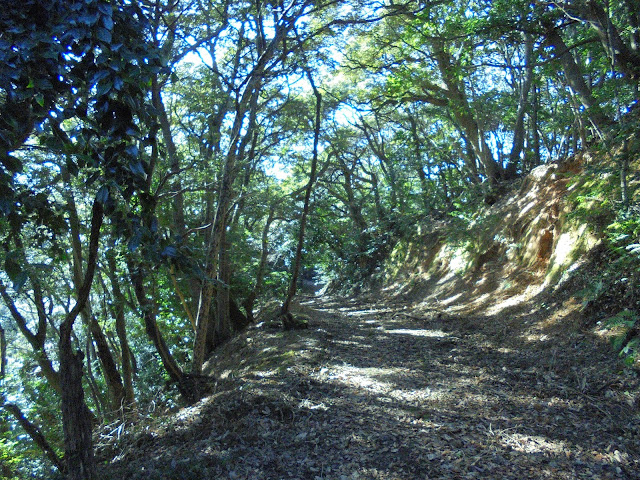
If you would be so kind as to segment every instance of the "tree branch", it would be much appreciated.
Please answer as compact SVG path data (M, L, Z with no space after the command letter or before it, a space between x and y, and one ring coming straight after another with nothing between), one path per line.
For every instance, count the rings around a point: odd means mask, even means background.
M53 447L51 446L42 433L39 427L27 419L21 410L17 405L10 403L5 403L2 407L11 414L34 442L61 473L65 473L64 461L59 457Z

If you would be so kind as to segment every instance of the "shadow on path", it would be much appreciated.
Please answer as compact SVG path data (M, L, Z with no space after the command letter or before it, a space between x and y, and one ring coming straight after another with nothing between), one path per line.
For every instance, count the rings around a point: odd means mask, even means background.
M218 393L183 411L165 425L157 425L145 436L139 436L134 447L122 448L119 459L106 468L104 473L124 478L337 479L632 479L640 469L640 423L619 376L599 377L604 362L610 371L614 362L597 345L578 338L575 349L563 344L552 359L553 350L521 335L506 342L486 326L493 318L442 317L434 313L418 319L399 306L367 304L333 298L314 299L301 306L312 318L310 330L295 332L276 332L253 328L230 344L209 363L221 376Z

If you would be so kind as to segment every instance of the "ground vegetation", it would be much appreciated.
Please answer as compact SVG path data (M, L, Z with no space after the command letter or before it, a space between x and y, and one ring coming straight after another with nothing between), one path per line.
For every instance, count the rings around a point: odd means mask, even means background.
M414 344L405 360L394 335L380 339L380 356L408 367L420 384L429 371L445 382L442 368L415 370L417 358L433 349L438 366L456 361L495 383L493 393L477 383L486 408L501 395L513 395L493 447L505 444L518 406L551 412L558 402L596 437L592 418L625 419L633 432L633 380L610 375L634 371L640 348L638 177L639 129L640 23L636 0L573 2L471 1L431 2L204 0L23 0L0 10L0 416L0 466L3 477L93 479L122 467L118 460L155 442L147 414L223 401L223 369L234 338L303 339L351 364L360 353L341 351L339 345L365 345L349 336L376 335L363 323L362 335L331 322L340 307L321 302L305 313L296 299L323 286L347 297L374 291L409 308L366 320L396 323L406 318L409 331L427 319L453 339L451 344ZM571 384L571 366L534 368L537 353L522 342L526 323L552 321L545 315L529 317L517 309L497 324L521 333L500 337L491 301L557 303L550 292L571 289L580 321L552 339L562 350L575 340L577 369L584 352L604 353L600 340L612 337L611 362L621 353L625 367L602 359L588 386ZM561 475L628 475L635 466L633 443L622 433L619 448L613 444L617 423L601 437L566 450ZM456 468L457 447L447 449L452 457L428 471L443 478L453 469L497 475L506 460L489 460L484 427L454 425L477 449ZM406 469L396 441L363 431L347 441L386 448L399 457L397 470L386 471L374 461L353 469L330 466L335 475L389 478L425 473ZM553 393L534 398L524 393L525 384L488 368L500 349L523 349L522 371L537 383L551 382ZM207 468L217 475L251 475L230 462L232 436L222 431L218 440L225 453ZM416 447L425 420L409 408L405 414L391 412L384 425L411 418ZM267 414L291 420L301 412L291 398L288 406L266 405ZM316 462L291 478L336 477ZM466 355L443 356L447 347L488 354L474 366ZM338 375L323 358L314 383ZM417 405L446 424L445 411L434 411L426 395ZM281 369L299 368L311 376L312 364L289 365L284 351ZM308 447L310 428L289 441ZM536 461L521 464L520 477L540 466ZM284 477L274 465L255 472ZM543 431L519 434L550 442ZM476 336L463 334L467 325L480 328ZM444 449L439 439L426 461ZM442 311L443 318L425 316L426 309ZM437 385L461 393L462 384ZM252 396L264 386L247 382ZM364 395L355 404L372 406ZM288 331L268 333L264 325ZM225 473L217 462L235 466ZM579 329L602 331L592 337ZM330 425L329 414L316 427Z

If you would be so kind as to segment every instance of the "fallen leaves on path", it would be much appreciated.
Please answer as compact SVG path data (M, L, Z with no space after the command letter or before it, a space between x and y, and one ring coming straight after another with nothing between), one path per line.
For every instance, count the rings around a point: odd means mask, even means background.
M112 448L117 458L105 467L105 478L192 479L198 478L347 480L462 479L640 479L640 421L635 404L638 386L635 377L618 374L610 352L586 335L531 341L526 334L495 335L509 326L497 318L453 316L387 305L327 298L311 300L301 308L312 318L308 331L276 332L254 327L228 344L208 364L220 379L215 394L172 416L147 425L145 433L127 436Z

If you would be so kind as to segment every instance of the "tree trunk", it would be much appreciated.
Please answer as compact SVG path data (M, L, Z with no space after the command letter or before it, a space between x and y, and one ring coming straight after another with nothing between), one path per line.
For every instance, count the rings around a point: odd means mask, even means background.
M620 177L621 199L622 208L625 213L628 211L630 204L630 200L628 184L629 156L629 140L630 139L626 138L623 143L623 148L620 161Z
M63 338L60 343L60 372L62 380L62 411L65 451L65 460L68 480L92 480L97 478L97 474L93 450L91 416L84 400L84 392L82 386L83 364L84 354L79 350L73 354L70 338Z
M576 62L564 41L556 28L551 27L547 29L546 43L554 48L555 56L561 63L567 83L575 93L586 110L586 114L596 133L600 138L604 138L603 128L612 122L604 115L592 94L591 89L586 83L582 74L582 70Z
M534 87L533 92L532 112L531 119L531 128L533 139L533 152L534 158L532 167L536 167L542 163L541 156L541 143L539 130L538 125L539 97L538 87Z
M246 315L244 315L233 298L234 297L229 296L228 311L228 316L230 324L230 329L232 334L241 331L249 325L250 321ZM229 339L228 337L219 337L216 333L216 328L210 328L207 333L205 353L205 358L209 356L213 351ZM217 291L213 293L217 298Z
M390 191L390 206L391 210L397 210L398 203L396 173L393 162L390 161L387 155L385 145L384 138L380 132L375 130L361 117L357 127L363 132L368 143L369 147L378 161L384 177L388 183ZM378 140L377 132L380 138Z
M640 79L640 54L637 43L639 33L637 31L640 7L640 3L636 0L625 0L629 11L627 17L619 19L622 24L631 26L630 45L626 44L601 2L596 0L586 2L569 1L562 2L562 6L569 15L589 24L595 30L608 57L615 68L634 80Z
M90 316L89 322L92 336L97 348L98 357L99 357L103 375L109 391L109 395L112 411L119 411L126 403L123 383L105 335L94 314Z
M290 315L290 304L297 290L297 282L300 270L305 233L306 223L309 212L310 200L311 195L316 178L318 155L318 149L321 121L322 96L316 86L309 69L304 69L316 99L314 126L313 155L311 165L311 170L305 193L304 205L300 223L296 253L292 269L292 273L290 282L286 297L281 307L280 315L285 318Z
M0 295L12 316L18 328L31 345L36 359L50 387L54 389L57 393L61 393L61 388L59 372L55 370L50 359L49 359L45 350L45 336L40 334L46 331L46 323L44 326L40 325L36 334L33 334L29 329L26 320L21 314L6 290L5 286L0 280Z
M5 330L0 323L0 381L4 381L6 373L6 369L7 361L6 353L7 347Z
M218 274L220 283L217 288L216 297L217 320L213 329L216 337L219 343L223 343L230 339L233 333L232 323L230 313L230 282L231 278L230 257L229 250L230 246L227 237L227 219L224 221L225 227L221 233L218 267Z
M121 352L121 361L122 377L124 385L124 398L125 402L124 406L126 411L135 411L135 399L133 387L133 364L132 355L127 336L124 308L125 304L125 298L120 288L115 259L113 255L107 253L108 273L113 295L114 305L114 312L116 331L120 345Z
M162 97L157 78L154 78L152 85L152 98L154 107L156 110L169 160L170 170L170 175L174 177L171 184L173 203L172 209L173 213L173 226L176 232L182 237L186 230L184 211L184 196L180 179L180 162L176 146L172 135L170 122Z
M77 293L77 302L60 326L59 356L60 368L60 378L62 390L62 418L64 437L66 470L68 480L95 480L97 476L92 440L91 414L85 403L82 383L83 367L83 355L80 350L74 354L71 339L73 325L81 311L85 308L91 289L97 263L98 246L103 216L103 209L101 203L94 199L92 212L89 251L87 262L87 268L83 282Z
M261 256L258 268L256 274L256 282L254 287L247 297L243 305L249 322L253 322L254 320L253 312L255 301L261 292L264 281L264 277L267 264L269 250L268 249L268 234L275 215L275 206L273 205L269 208L269 213L262 232L261 241Z
M230 146L226 157L220 185L218 203L211 231L210 243L207 247L208 264L205 270L205 278L200 292L191 370L192 374L200 374L205 358L208 330L211 326L211 307L214 293L217 292L217 302L224 304L228 308L221 307L217 309L218 315L214 327L216 336L223 338L230 338L230 325L228 303L228 283L223 282L220 276L226 274L226 265L222 266L224 272L220 272L220 261L226 262L225 253L225 248L228 213L233 196L232 187L235 179L238 141L246 106L242 110L237 111L232 136L236 140L236 144Z
M201 290L196 321L196 329L191 370L195 374L200 374L205 358L207 339L209 333L208 329L212 327L211 316L213 295L217 292L219 302L225 293L219 293L225 285L221 284L219 276L219 266L222 244L225 240L227 211L231 202L232 175L235 168L235 152L230 152L226 160L221 184L217 209L213 224L211 236L211 242L207 249L208 262ZM221 335L224 339L228 324L228 310L218 309L218 314L222 313L221 317L216 318L216 323L213 327L216 335Z
M207 338L210 320L212 299L215 291L212 278L208 275L212 272L217 272L217 261L215 265L211 266L207 270L200 292L198 307L198 312L196 322L196 327L192 363L191 369L192 373L200 374L202 370L202 366L205 358Z
M104 377L109 393L112 411L118 410L124 403L124 392L122 380L112 354L101 327L92 312L91 304L89 300L80 314L83 322L90 331L98 350L98 357L101 364ZM72 268L75 288L77 292L83 283L83 262L82 245L80 233L80 223L74 198L70 189L66 189L67 208L69 213L73 257ZM66 184L70 187L71 179L67 168L62 168L61 175Z
M211 323L211 307L214 291L217 298L217 315L215 319L214 334L221 342L231 337L229 286L230 276L227 239L228 217L233 198L233 184L237 175L236 161L243 153L255 127L259 94L262 84L262 79L258 74L250 80L244 95L237 108L236 115L231 133L232 142L226 156L220 184L218 203L211 231L210 243L207 248L208 264L205 270L205 278L200 292L191 373L200 374L205 358L207 339L211 334L208 330ZM244 134L241 139L241 132L247 111L250 117Z
M425 213L430 214L433 210L432 199L429 191L427 174L425 172L422 163L422 156L420 146L421 144L418 132L417 122L413 115L409 115L408 118L410 124L414 150L416 158L415 161L415 170L418 176L420 183L422 192L422 199Z
M141 309L147 335L152 341L160 357L162 363L171 380L177 384L179 389L183 388L184 380L184 375L168 348L161 333L157 324L153 305L146 294L143 279L142 267L134 265L129 259L128 266L136 298L139 304ZM190 396L190 392L180 390L183 395Z
M521 153L524 147L525 131L525 116L527 107L529 103L528 100L530 88L532 83L534 70L533 65L533 39L531 33L525 33L525 75L521 85L517 111L516 116L516 123L514 127L514 139L507 166L505 170L505 174L507 178L515 178L517 174L517 168Z
M480 163L489 182L493 184L497 183L502 176L502 168L493 157L484 137L484 133L474 116L462 83L457 77L457 69L453 62L450 54L445 49L444 41L440 39L433 39L431 43L436 61L446 87L443 92L447 99L451 111L474 155Z
M221 249L225 247L225 238L228 221L228 217L233 195L232 188L237 174L236 163L252 137L257 115L259 97L265 78L265 69L270 68L269 63L278 52L279 46L295 23L288 22L276 22L274 36L267 45L259 49L261 53L249 75L242 83L244 87L239 98L236 98L236 108L234 121L229 136L231 140L225 158L216 212L211 233L211 239L207 246L208 265L205 269L205 277L200 291L191 372L196 375L201 372L205 356L208 331L210 325L212 296L217 287L213 284L218 278ZM218 312L217 325L216 329L224 333L230 323L228 308L219 307ZM226 304L229 292L225 288L221 288L217 299ZM240 48L234 61L239 62ZM250 117L247 123L247 112ZM241 29L245 28L243 23ZM223 287L227 285L217 285Z
M85 357L87 360L86 373L85 378L91 395L93 399L94 406L96 413L97 419L95 423L100 423L104 421L105 417L104 411L108 411L110 410L109 406L105 404L105 401L95 380L93 373L92 363L95 359L95 348L94 350L90 333L89 335L88 333L85 344ZM94 357L90 356L93 350Z

